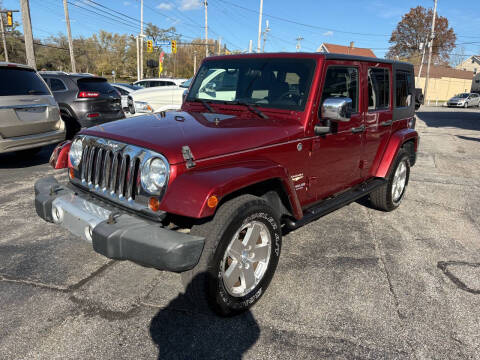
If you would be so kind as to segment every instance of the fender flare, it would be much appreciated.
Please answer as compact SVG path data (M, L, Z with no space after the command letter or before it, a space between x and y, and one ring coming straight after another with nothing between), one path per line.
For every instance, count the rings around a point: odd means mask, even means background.
M169 185L161 205L161 209L169 213L192 218L203 218L213 216L217 208L208 208L207 201L210 196L215 195L221 204L222 199L235 192L250 186L269 180L280 180L289 201L292 213L296 219L302 218L303 214L294 186L286 169L278 164L265 160L257 160L240 163L228 164L216 167L210 167L196 170L192 169L177 176Z
M64 112L65 113L70 117L76 120L77 120L75 113L68 104L62 103L57 104L59 105L60 113Z
M393 133L390 139L378 168L375 174L375 177L386 178L390 172L392 164L396 157L399 150L403 145L406 142L413 139L414 143L414 150L416 153L417 149L419 136L416 130L410 128L406 128L400 130Z

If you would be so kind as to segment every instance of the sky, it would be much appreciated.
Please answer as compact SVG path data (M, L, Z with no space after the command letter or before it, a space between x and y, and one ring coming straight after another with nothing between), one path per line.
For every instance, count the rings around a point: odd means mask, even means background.
M378 57L383 57L388 50L390 34L405 13L412 7L421 5L427 8L433 7L433 0L369 0L349 0L337 1L315 0L264 0L262 29L268 19L270 30L267 35L265 51L296 51L297 38L302 37L301 46L302 51L315 51L322 42L347 45L353 40L356 47L370 47ZM220 39L231 50L247 50L251 39L255 50L257 43L260 0L208 0L208 12L209 38ZM125 34L138 34L140 26L140 0L93 0L97 3L118 12L109 17L100 14L106 9L94 4L89 0L68 0L72 32L73 36L88 36L101 30ZM203 0L144 0L144 23L150 22L162 28L174 26L185 42L200 37L204 38L204 13ZM480 54L480 1L465 0L460 7L457 2L450 0L438 0L438 14L446 17L456 33L458 46L454 53L459 53L462 46L466 55ZM66 34L62 0L30 0L33 33L35 38L44 38L61 33ZM19 9L19 0L3 0L4 7L10 9ZM15 14L15 20L21 22L21 14Z

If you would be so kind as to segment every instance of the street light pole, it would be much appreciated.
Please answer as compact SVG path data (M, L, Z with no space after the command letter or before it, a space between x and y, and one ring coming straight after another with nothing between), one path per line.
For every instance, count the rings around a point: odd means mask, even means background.
M208 42L208 4L207 0L204 0L205 14L205 34L206 52L206 57L210 56L209 55Z
M431 32L429 46L429 54L427 67L427 71L425 83L424 94L424 99L427 100L427 94L429 78L431 62L432 54L433 42L435 35L435 24L437 5L437 0L434 0L434 10L433 14Z
M260 0L260 8L259 17L258 34L257 49L257 53L260 53L261 49L261 42L262 24L263 5L263 0Z

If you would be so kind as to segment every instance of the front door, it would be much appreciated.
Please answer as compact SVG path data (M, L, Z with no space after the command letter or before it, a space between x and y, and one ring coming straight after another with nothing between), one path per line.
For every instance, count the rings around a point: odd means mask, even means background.
M323 72L323 85L316 121L321 123L321 105L326 98L352 98L353 111L349 122L332 122L332 133L315 137L312 141L309 186L310 198L314 201L321 200L361 182L360 160L363 151L364 121L364 103L362 99L364 95L361 91L364 81L362 64L359 62L331 61L326 62Z

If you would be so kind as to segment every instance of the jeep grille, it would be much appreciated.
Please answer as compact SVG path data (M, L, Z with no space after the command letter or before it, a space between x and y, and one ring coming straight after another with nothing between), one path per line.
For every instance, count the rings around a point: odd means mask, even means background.
M108 199L134 209L144 211L149 211L148 202L150 196L142 190L140 179L140 175L141 169L144 163L153 157L162 158L166 163L167 161L162 155L147 149L111 140L89 136L81 135L77 137L82 139L82 157L78 168L74 169L74 176L71 180L74 184Z

